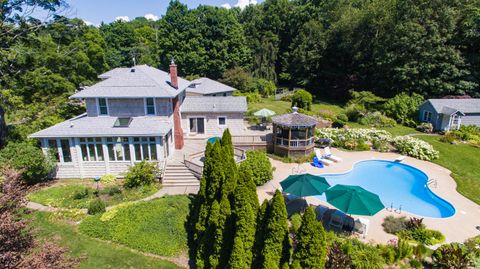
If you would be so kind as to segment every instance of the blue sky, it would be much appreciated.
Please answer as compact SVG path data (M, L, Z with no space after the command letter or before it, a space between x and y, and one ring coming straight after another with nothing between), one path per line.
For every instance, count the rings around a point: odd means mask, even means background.
M96 25L100 24L102 21L108 23L113 21L120 17L126 19L132 19L150 14L148 17L153 18L159 17L164 14L169 4L169 0L66 0L70 7L66 14L69 17L78 17L89 23ZM249 3L249 1L252 3L261 2L260 0L181 0L182 3L186 4L190 8L194 8L201 4L220 6L224 5L227 6L243 6Z

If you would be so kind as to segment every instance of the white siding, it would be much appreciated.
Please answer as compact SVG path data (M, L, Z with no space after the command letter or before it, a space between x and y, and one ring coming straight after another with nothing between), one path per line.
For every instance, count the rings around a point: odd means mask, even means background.
M473 125L480 126L480 113L475 113L477 114L470 113L472 114L466 114L465 116L461 117L461 125Z
M205 137L217 136L221 136L225 128L229 128L232 135L239 135L245 132L246 128L244 124L243 117L243 113L182 113L182 127L187 138L189 135L189 128L190 130L189 122L189 118L194 117L201 117L205 118ZM222 127L218 125L218 116L224 116L227 118L226 123L226 127Z

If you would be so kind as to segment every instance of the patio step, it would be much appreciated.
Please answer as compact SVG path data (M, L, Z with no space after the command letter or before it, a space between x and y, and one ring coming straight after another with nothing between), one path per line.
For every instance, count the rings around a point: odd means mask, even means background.
M195 177L193 173L182 163L177 161L168 162L165 170L164 177L162 180L162 186L199 186L200 184L199 180Z

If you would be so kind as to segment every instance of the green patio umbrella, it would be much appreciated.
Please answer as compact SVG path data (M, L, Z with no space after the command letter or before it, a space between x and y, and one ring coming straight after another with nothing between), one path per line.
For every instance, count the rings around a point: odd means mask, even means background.
M297 175L291 175L281 182L280 183L282 187L283 192L295 195L300 197L320 195L327 190L330 186L326 180L326 179L322 177L309 174L299 174Z
M359 186L354 186L344 185L338 184L331 188L326 191L327 201L334 206L345 213L350 214L371 216L375 214L384 208L385 208L378 195L368 191Z
M268 118L266 117L270 117L276 114L275 112L265 108L262 109L254 113L254 116Z

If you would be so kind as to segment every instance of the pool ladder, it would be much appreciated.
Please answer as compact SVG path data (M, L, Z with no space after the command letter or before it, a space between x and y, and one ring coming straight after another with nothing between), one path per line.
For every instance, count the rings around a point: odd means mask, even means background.
M435 188L439 187L438 186L437 180L435 179L429 179L429 180L426 185L431 186L433 186Z

